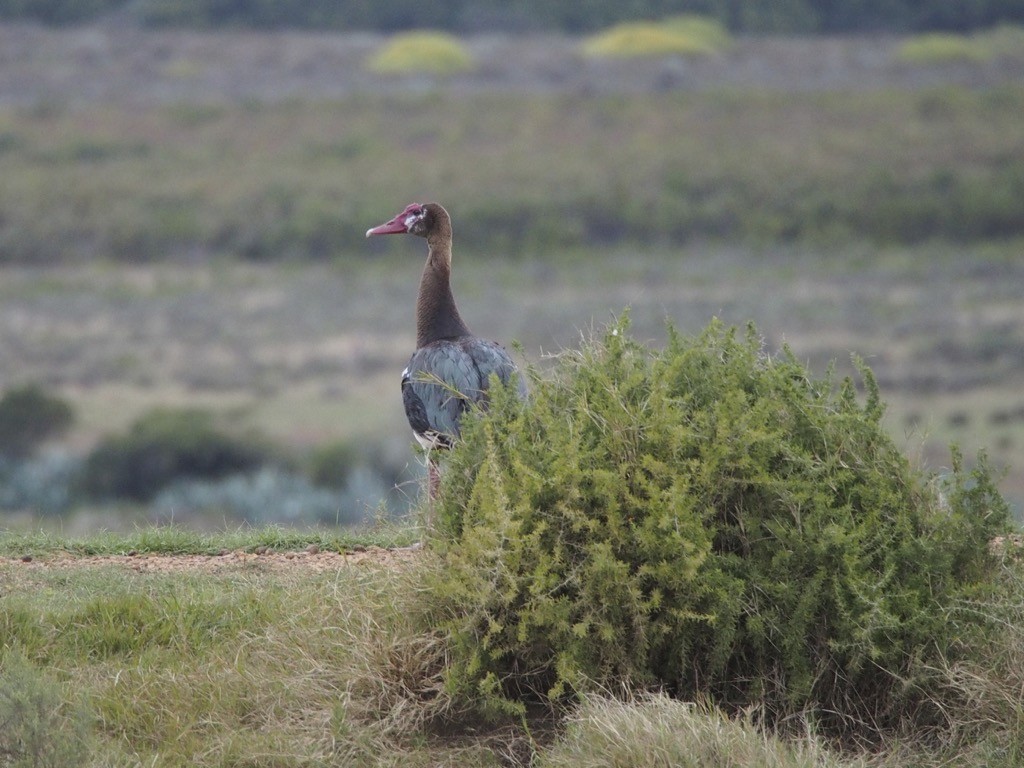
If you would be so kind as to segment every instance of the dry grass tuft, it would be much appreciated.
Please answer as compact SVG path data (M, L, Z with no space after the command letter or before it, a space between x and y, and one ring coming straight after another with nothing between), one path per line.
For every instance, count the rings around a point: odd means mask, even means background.
M1012 550L1003 554L1006 563L1001 591L995 596L964 602L962 611L985 616L993 631L985 640L972 642L969 648L961 648L957 657L932 670L945 683L945 696L932 703L943 719L944 728L940 733L942 751L939 756L956 765L985 765L991 768L1008 768L1024 764L1024 600L1024 567L1019 560L1019 547L1011 544ZM920 765L927 765L919 756Z
M762 732L749 722L731 719L720 712L697 704L677 701L664 695L651 695L627 702L610 698L588 697L568 721L563 736L539 761L539 768L611 768L615 766L672 766L676 768L718 768L723 765L768 768L822 768L844 764L812 741L785 741Z

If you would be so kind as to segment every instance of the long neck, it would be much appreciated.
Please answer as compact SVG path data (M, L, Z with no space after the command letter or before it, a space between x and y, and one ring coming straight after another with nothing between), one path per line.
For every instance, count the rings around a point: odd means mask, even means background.
M470 335L470 331L461 318L455 303L450 284L451 262L451 239L449 234L447 238L428 237L428 256L421 278L418 295L416 316L417 334L417 347L422 347L434 341Z

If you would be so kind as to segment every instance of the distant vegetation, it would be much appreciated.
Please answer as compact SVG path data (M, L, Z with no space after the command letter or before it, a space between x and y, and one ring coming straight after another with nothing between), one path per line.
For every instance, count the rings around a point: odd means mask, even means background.
M89 456L84 469L85 489L96 496L148 501L160 490L177 478L218 479L234 474L252 471L269 461L269 449L253 435L239 436L231 434L217 425L211 413L196 409L157 409L139 419L126 434L109 436L98 445Z
M72 423L73 411L70 404L34 385L9 390L0 401L0 434L6 438L0 449L0 512L31 512L37 520L69 514L88 504L146 507L155 518L197 523L210 518L260 524L278 523L347 525L360 522L389 494L402 470L381 454L361 454L346 442L323 446L308 457L289 450L252 431L240 432L224 425L212 412L195 408L151 410L139 417L125 433L105 435L85 456L62 451L40 452L43 440L60 435Z
M1008 85L979 91L944 86L920 91L823 94L683 93L615 95L362 96L335 103L177 105L144 109L99 106L68 110L46 104L0 113L0 260L42 264L109 258L138 262L192 259L200 253L264 260L291 258L328 259L345 250L392 248L394 243L359 244L361 232L415 190L440 196L456 215L459 247L482 247L509 254L602 244L677 245L701 238L736 243L970 241L1024 236L1024 164L1019 151L1020 115L1024 113L1024 87Z
M409 0L369 3L353 0L326 3L315 0L284 0L280 2L254 2L250 0L50 0L44 3L21 0L0 0L0 18L37 20L50 24L72 24L92 20L114 12L126 14L145 24L207 28L230 27L295 27L392 31L414 28L436 28L461 31L498 30L548 30L574 33L589 32L625 21L660 18L673 14L696 13L715 17L735 33L808 32L842 33L862 31L965 30L992 25L1002 21L1024 21L1024 4L1019 0L978 0L968 3L939 0L788 0L766 4L763 0L665 0L623 4L609 0L592 0L582 3L553 3L542 0L436 0L427 3Z
M714 20L692 16L678 16L659 23L651 22L624 22L585 40L581 48L586 55L625 58L639 56L655 56L672 54L686 56L705 55L722 51L729 44L729 34L721 24Z
M7 390L0 399L0 458L15 459L31 456L45 440L60 437L73 423L73 411L70 405L61 399L50 394L35 383Z
M395 36L371 56L365 64L369 70L383 74L409 74L446 75L470 70L473 66L473 60L467 49L453 36L436 32L413 32Z
M942 33L924 34L910 37L899 48L899 57L905 62L917 64L932 64L954 61L984 61L1003 56L1020 55L1024 48L1024 28L1010 26L1002 26L993 30L966 35L962 34Z

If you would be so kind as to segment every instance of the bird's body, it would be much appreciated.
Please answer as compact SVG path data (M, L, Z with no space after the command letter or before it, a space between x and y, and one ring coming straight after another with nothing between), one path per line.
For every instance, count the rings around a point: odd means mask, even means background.
M495 342L473 335L460 316L450 287L452 234L450 218L444 208L434 202L423 205L412 204L392 220L368 231L366 235L409 233L426 237L428 244L428 254L421 278L416 309L417 347L402 375L401 384L403 402L409 423L418 442L427 449L448 448L459 436L461 415L474 404L486 402L488 388L492 374L504 385L515 382L521 395L525 397L525 382L505 349Z
M485 399L491 375L495 374L502 383L506 384L517 374L515 366L504 349L496 343L471 336L463 336L453 339L436 340L416 350L402 376L402 393L406 414L417 440L425 447L450 447L453 439L458 437L460 417L471 405Z

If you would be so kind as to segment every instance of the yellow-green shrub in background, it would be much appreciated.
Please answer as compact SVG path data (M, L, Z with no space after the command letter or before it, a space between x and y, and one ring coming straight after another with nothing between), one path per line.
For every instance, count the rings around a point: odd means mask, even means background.
M471 70L474 65L472 57L466 48L453 36L438 32L413 32L395 36L385 45L369 57L366 62L367 68L375 72L386 74L408 74L423 73L435 75L446 75Z
M683 14L667 18L662 22L662 26L679 34L685 35L717 50L727 48L732 42L730 34L724 25L716 19L708 17L690 14Z
M903 43L900 47L898 55L901 60L910 63L920 63L925 64L958 61L981 61L990 57L989 51L972 38L960 35L943 33L933 33L915 36Z
M911 37L900 46L897 55L900 60L914 64L932 64L948 62L973 62L984 61L1003 56L1024 57L1024 28L1006 25L994 29L969 35L962 35L943 33L924 34Z
M729 33L719 22L705 17L687 15L672 17L661 22L633 22L623 23L588 38L582 45L584 55L603 57L623 57L658 56L672 54L690 56L713 54L725 48L729 42Z

